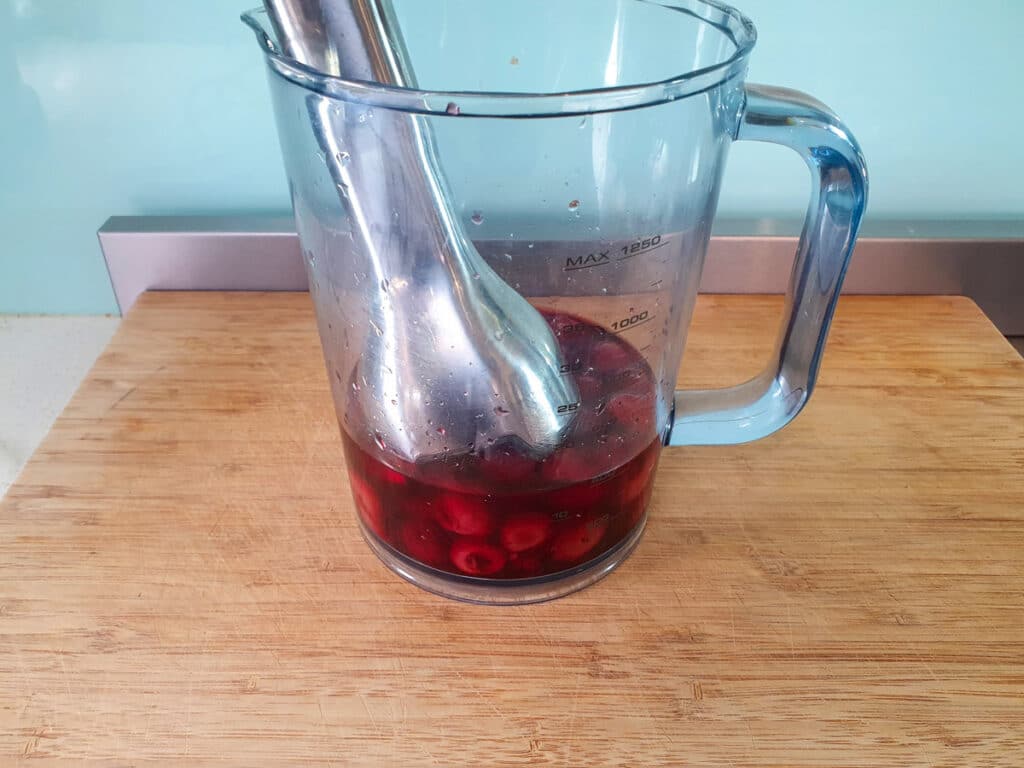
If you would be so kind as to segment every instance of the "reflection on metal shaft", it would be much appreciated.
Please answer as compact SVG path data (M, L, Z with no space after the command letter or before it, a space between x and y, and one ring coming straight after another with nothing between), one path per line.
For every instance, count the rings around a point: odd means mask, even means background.
M391 111L376 117L366 109L361 130L344 131L345 116L325 100L309 96L307 110L311 125L365 258L375 272L364 282L365 328L353 329L364 335L357 376L367 384L350 394L349 415L389 450L410 461L482 449L501 440L514 439L538 456L548 453L561 441L573 414L558 412L579 399L571 378L560 375L561 361L556 341L543 318L480 257L454 212L429 125L422 116ZM385 0L266 0L286 53L314 67L345 77L414 87L416 83L390 3ZM397 167L404 171L400 179L388 171Z

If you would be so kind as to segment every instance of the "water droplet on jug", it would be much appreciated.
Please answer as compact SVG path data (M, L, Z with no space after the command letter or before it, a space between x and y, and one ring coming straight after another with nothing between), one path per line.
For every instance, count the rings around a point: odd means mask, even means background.
M495 414L502 415L509 414L510 412L509 410L501 406L494 407Z
M358 383L356 382L352 382L352 388L353 392L358 392L360 391L360 387Z
M534 243L531 242L530 244L529 242L527 247L532 250L534 247Z
M382 279L380 284L381 290L386 294L389 290L389 281L386 279Z
M454 102L449 102L446 107L447 114L452 115L460 115L461 111L458 105Z
M442 426L438 426L436 430L437 433L442 436L442 437L446 435L446 428Z
M471 216L471 220L473 224L478 225L482 224L484 220L483 214L479 211L474 211Z
M397 399L391 399L391 401L390 401L393 406L397 406L398 404L398 403Z
M513 259L512 255L509 253L504 253L503 255L506 260L508 261L512 261Z
M481 276L480 276L479 272L474 272L472 276L473 278L479 280Z
M580 121L578 125L579 128L582 129L586 127L588 120L588 119L585 115Z
M336 160L344 166L349 164L350 158L350 153L343 151L336 153Z
M376 323L371 320L372 321L369 321L374 330L378 336L382 336L383 335L383 331L382 330Z
M376 444L381 451L386 450L386 444L382 434L378 431L374 431L374 440Z

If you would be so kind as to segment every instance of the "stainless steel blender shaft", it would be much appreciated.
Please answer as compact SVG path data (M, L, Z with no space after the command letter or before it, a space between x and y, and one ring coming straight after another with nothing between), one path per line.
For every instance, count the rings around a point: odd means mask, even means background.
M364 384L349 402L377 443L407 460L420 461L488 447L514 437L522 449L541 457L559 444L571 420L578 396L571 377L562 375L558 346L544 318L484 262L454 212L428 120L413 114L391 114L378 120L371 130L344 131L344 119L311 99L309 113L315 134L346 209L376 272L367 284L385 288L366 292L367 326L358 375ZM341 77L415 88L416 80L389 0L265 0L286 52L309 66L336 68ZM403 178L388 178L379 159L382 151L402 153ZM392 231L380 232L381 222L398 222Z

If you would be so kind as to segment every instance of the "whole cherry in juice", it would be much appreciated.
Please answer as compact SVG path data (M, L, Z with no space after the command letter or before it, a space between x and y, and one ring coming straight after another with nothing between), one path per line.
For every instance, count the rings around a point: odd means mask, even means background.
M575 379L580 399L573 426L562 445L541 462L516 451L513 445L497 445L487 452L453 461L407 466L403 472L388 466L366 452L342 429L356 509L368 530L399 553L423 565L453 574L490 579L517 579L545 576L583 565L622 542L640 522L648 501L661 445L655 430L655 393L653 375L643 356L623 339L595 325L566 314L545 312Z

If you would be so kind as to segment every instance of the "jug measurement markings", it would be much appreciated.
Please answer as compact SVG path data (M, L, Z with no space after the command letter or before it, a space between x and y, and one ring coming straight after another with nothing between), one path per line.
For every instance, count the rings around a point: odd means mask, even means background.
M576 362L563 364L560 366L559 370L562 375L569 375L580 371L583 369L583 365L582 361L578 360Z
M621 255L617 256L617 261L624 261L660 248L670 243L670 241L663 239L662 235L656 235L648 238L638 239L632 243L621 248Z
M590 253L584 256L567 257L563 271L576 271L609 265L613 263L610 257L610 251L602 251L600 252Z
M641 312L619 320L612 323L612 329L618 332L624 331L646 323L654 319L655 316L651 314L647 309Z

